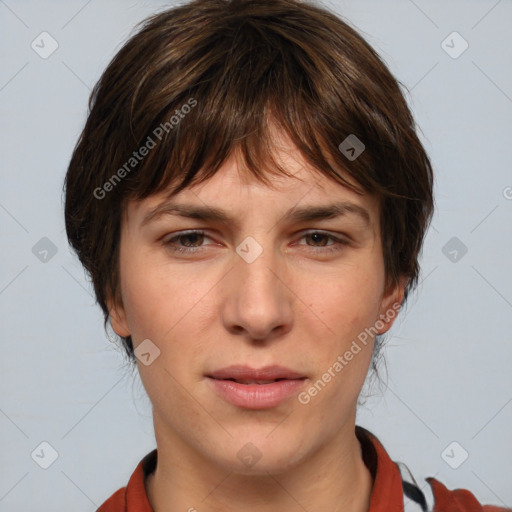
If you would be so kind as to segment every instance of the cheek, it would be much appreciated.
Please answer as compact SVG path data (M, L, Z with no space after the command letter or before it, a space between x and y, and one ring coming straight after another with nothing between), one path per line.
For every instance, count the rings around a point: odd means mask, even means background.
M135 343L145 338L156 339L172 327L172 316L167 315L169 311L173 311L179 300L176 287L171 284L175 279L161 264L156 264L154 255L137 249L134 244L130 249L130 241L128 238L124 253L125 257L121 259L121 268L123 299L123 303L132 338Z
M211 297L208 293L219 279L209 275L193 275L180 269L173 268L165 262L157 261L149 255L145 257L127 259L123 270L123 302L127 320L135 346L144 339L148 338L155 342L162 350L168 351L183 350L183 338L188 331L187 350L200 350L190 333L201 331L200 321L210 305Z
M348 343L367 327L374 324L380 309L380 276L372 275L368 272L358 271L358 267L352 267L349 272L333 274L326 284L321 286L317 285L313 288L309 287L310 290L314 289L314 293L310 293L311 300L307 303L323 322L331 334L335 335L338 339Z
M123 293L124 308L126 313L126 317L135 346L143 339L148 338L155 341L162 336L162 331L170 329L171 325L165 327L164 322L166 316L161 305L166 304L172 308L173 303L169 303L171 297L166 295L165 287L160 285L152 280L150 272L142 273L135 267L131 267L129 272L125 273L126 278ZM172 320L167 317L167 320Z
M135 349L145 339L151 340L159 349L159 356L148 366L138 363L138 367L142 382L151 401L157 407L171 407L175 410L182 410L184 415L191 414L191 406L190 397L184 389L192 381L196 379L195 372L200 376L194 362L201 360L201 356L204 352L204 337L198 336L198 316L204 307L203 303L209 296L204 297L210 287L208 280L192 280L164 265L149 265L147 258L141 265L132 260L127 266L125 274L125 286L123 293L126 315Z

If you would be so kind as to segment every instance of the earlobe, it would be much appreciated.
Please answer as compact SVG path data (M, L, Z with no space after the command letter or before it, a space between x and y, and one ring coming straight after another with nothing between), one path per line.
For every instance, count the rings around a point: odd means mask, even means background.
M113 301L107 300L110 318L110 322L112 327L116 334L122 337L126 337L130 335L130 331L127 324L125 311L122 305L113 304Z
M379 314L379 318L376 323L377 325L379 334L384 334L391 328L401 308L404 298L406 285L408 281L406 278L402 278L399 283L391 287L391 289L385 294L381 303L381 310Z
M126 337L130 335L130 332L126 325L126 322L118 316L115 316L117 315L111 313L110 317L110 321L113 329L116 333L117 334L122 337Z

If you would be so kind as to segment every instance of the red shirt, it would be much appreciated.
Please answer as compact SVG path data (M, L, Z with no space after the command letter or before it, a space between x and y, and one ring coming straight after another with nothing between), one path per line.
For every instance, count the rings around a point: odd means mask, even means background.
M364 428L356 426L356 434L362 446L363 460L373 476L373 484L369 512L404 512L404 494L401 473L397 464L392 461L382 445L376 437ZM115 492L96 512L153 512L146 493L145 484L145 477L155 470L157 459L156 448L142 459L133 473L127 485ZM434 506L431 512L512 512L512 510L489 505L481 505L472 493L464 489L449 490L441 483L433 478L426 478L430 485L434 499Z

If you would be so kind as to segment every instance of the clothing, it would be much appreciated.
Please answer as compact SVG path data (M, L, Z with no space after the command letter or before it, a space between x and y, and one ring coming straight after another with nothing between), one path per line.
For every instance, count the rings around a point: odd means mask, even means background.
M429 512L512 512L512 510L489 505L482 506L471 492L461 489L449 490L441 483L432 477L425 480L430 484L433 499L433 503L428 503L422 491L404 475L399 466L393 462L378 439L364 428L356 426L356 435L361 444L364 463L368 467L373 479L373 487L371 496L369 512ZM144 480L146 476L155 470L157 459L157 450L155 449L143 458L132 475L127 486L117 490L96 512L153 512L147 497Z

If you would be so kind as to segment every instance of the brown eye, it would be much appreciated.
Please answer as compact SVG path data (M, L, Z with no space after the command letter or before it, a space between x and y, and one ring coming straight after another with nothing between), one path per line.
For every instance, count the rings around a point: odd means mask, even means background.
M206 237L208 238L203 231L195 230L194 231L182 232L172 237L173 238L164 239L162 243L165 247L174 252L183 253L192 253L200 251L203 247L202 243Z
M302 238L307 240L308 239L313 243L299 244L300 245L306 245L314 251L331 252L342 250L344 245L345 246L349 244L347 240L336 237L331 234L319 231L312 231L307 233L303 234ZM328 243L328 241L332 241L334 243Z

